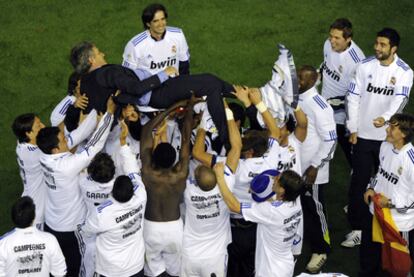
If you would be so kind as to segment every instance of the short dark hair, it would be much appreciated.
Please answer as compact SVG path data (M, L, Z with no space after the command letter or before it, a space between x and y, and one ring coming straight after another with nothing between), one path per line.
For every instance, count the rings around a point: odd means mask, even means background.
M20 198L13 204L11 211L11 217L13 222L17 228L26 228L32 225L33 222L35 218L35 205L32 199L28 196L24 196Z
M414 116L410 114L402 113L397 113L399 114L395 114L389 119L390 124L397 124L401 132L405 135L404 142L406 144L412 142L412 141L414 137Z
M141 17L143 25L145 29L148 29L147 23L150 23L153 19L157 11L163 11L166 19L167 17L168 19L168 14L166 9L162 4L154 3L149 5L143 10Z
M176 157L176 151L173 146L169 143L164 142L157 145L152 154L152 161L156 167L165 168L170 168L174 164Z
M295 172L296 171L290 170L285 170L281 175L278 181L280 185L285 191L284 195L283 200L289 202L294 202L301 193L304 187L304 182L300 175Z
M46 127L42 129L41 129L38 134L36 138L37 144L41 151L46 154L52 154L52 149L57 148L59 143L59 140L58 135L60 131L61 130L57 127Z
M33 113L28 113L17 116L14 120L11 127L13 132L20 143L29 142L30 140L28 136L27 138L26 132L28 132L32 131L33 126L36 115Z
M228 104L228 106L233 113L234 117L235 122L236 121L240 120L240 126L242 127L244 126L245 118L246 117L244 108L242 106L235 102L232 102Z
M93 158L88 167L87 170L88 173L93 180L99 183L107 183L112 180L115 174L115 166L111 156L106 153L99 153Z
M251 149L254 151L254 157L261 157L267 151L268 147L267 143L268 137L266 131L253 130L249 130L247 131L246 131L242 139L242 150L240 151L244 152L247 151Z
M84 41L74 46L71 50L70 57L70 61L76 73L82 75L88 72L91 66L89 59L92 56L94 44L90 42L86 41Z
M124 203L129 201L132 197L134 193L134 190L133 185L131 179L127 176L123 175L119 175L116 179L113 186L112 193L113 198L117 201L121 203Z
M343 35L344 38L346 39L351 37L352 39L353 34L352 27L352 23L346 18L337 18L330 26L330 30L333 29L337 29L342 31Z
M390 46L392 47L396 46L399 47L400 41L400 37L398 33L395 29L389 28L385 27L387 28L384 28L380 31L377 33L377 37L384 37L389 39Z

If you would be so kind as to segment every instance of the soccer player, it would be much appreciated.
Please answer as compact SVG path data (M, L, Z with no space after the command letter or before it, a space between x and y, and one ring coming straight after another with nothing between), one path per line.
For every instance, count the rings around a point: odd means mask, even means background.
M9 276L31 276L48 277L50 273L57 277L62 276L66 276L66 268L65 259L59 246L58 242L54 236L48 233L39 230L33 226L35 218L35 205L32 199L28 196L24 196L16 201L13 205L11 211L12 220L16 227L14 229L0 237L0 276L4 277Z
M183 236L181 276L201 276L209 277L213 275L220 277L226 276L227 266L227 246L231 241L230 216L229 210L224 202L219 189L216 185L216 177L213 171L209 166L203 165L198 165L194 173L194 178L190 177L187 180L186 188L184 192L184 202L186 207L184 232ZM234 172L236 171L241 149L241 140L239 131L235 122L232 111L226 106L226 114L228 123L231 148L226 158L225 179L231 190L235 180Z
M299 104L303 111L306 115L308 120L307 136L301 147L301 164L302 172L306 185L306 193L301 195L301 199L304 216L304 225L305 237L309 237L310 241L312 256L306 267L312 273L318 272L327 259L327 254L330 250L330 240L327 222L324 209L323 189L329 183L329 161L332 159L336 144L337 137L333 110L323 97L318 94L315 85L317 78L317 71L311 66L302 66L298 73L299 81Z
M168 143L161 143L153 150L153 143L152 130L157 126L173 111L178 107L183 106L186 101L181 101L172 106L158 115L144 126L142 130L141 143L142 179L146 188L148 199L145 213L144 228L146 260L145 274L149 276L157 276L165 272L172 276L179 276L181 265L181 249L183 230L183 224L180 214L179 204L183 194L188 173L188 169L190 152L190 138L192 127L192 116L194 101L193 96L187 105L187 111L183 123L181 140L182 142L179 155L179 161L174 165L176 153L174 148Z
M348 139L348 135L345 126L346 117L345 108L345 98L349 84L355 73L356 67L365 57L362 51L352 39L353 35L352 24L347 18L338 18L330 26L329 37L325 42L323 50L324 61L320 68L320 72L322 76L322 89L321 94L333 108L336 125L336 129L338 137L338 142L344 153L349 165L351 166L351 145Z
M395 113L402 111L408 100L413 80L413 72L410 68L397 54L400 38L396 30L389 28L385 28L378 32L374 46L375 55L363 60L356 70L355 80L350 83L347 96L348 106L348 114L347 127L351 134L350 141L353 145L353 152L351 185L349 191L348 220L353 230L361 230L367 214L363 199L363 195L372 173L377 171L379 160L379 152L381 144L386 136L384 123ZM355 244L359 244L359 237L355 237Z
M86 213L86 209L85 204L81 196L79 185L79 174L90 162L97 153L102 149L109 132L113 119L113 115L116 106L110 97L107 106L107 111L101 119L97 128L81 152L73 154L69 151L68 144L62 130L57 127L47 127L42 129L37 136L37 142L39 147L43 153L40 158L41 163L44 176L44 184L46 187L47 199L45 207L45 230L55 235L60 244L67 263L69 276L78 276L80 268L81 256L77 236L77 225L83 223Z
M410 252L411 259L414 260L414 186L414 148L411 142L414 137L414 116L407 114L394 114L387 123L386 132L386 141L381 144L379 158L379 169L375 177L370 183L364 195L365 204L370 204L370 198L377 194L381 194L380 199L380 204L382 208L386 207L391 209L391 214L396 226L401 233L403 238L407 241ZM381 260L381 244L372 241L372 222L373 206L371 202L369 217L363 222L362 237L362 242L360 250L360 271L358 276L377 276L380 270ZM363 207L367 210L367 206Z
M141 18L145 31L140 33L132 38L125 47L123 55L123 61L122 65L131 69L141 68L155 75L169 66L176 68L180 75L189 74L189 58L190 60L189 49L182 29L167 26L167 22L168 14L166 8L160 4L150 4L143 10Z
M42 229L44 221L44 208L46 196L46 189L43 183L43 174L40 162L41 151L38 147L36 141L36 136L41 129L45 127L38 116L32 113L23 114L15 118L12 127L13 132L18 140L16 148L17 160L20 170L20 175L22 179L24 187L22 196L30 196L34 201L36 208L36 217L34 223L34 225Z
M113 186L110 197L92 210L90 215L87 219L85 225L80 228L88 237L88 234L96 235L96 272L101 276L130 276L139 277L144 276L144 257L143 220L147 198L145 188L139 175L139 169L135 159L131 151L126 142L128 131L125 123L122 123L122 130L120 138L121 144L121 154L124 158L123 163L123 171L125 175L118 176L115 181L111 180L109 181ZM96 191L94 195L106 194L108 186L106 188L102 187L101 192ZM113 169L110 174L113 177L115 170ZM100 174L106 174L102 170Z
M293 276L294 270L294 258L292 252L292 247L293 241L296 236L297 229L302 219L302 208L296 203L303 187L303 181L300 175L290 170L284 172L277 176L268 174L269 170L255 177L261 179L257 187L261 187L260 192L252 194L256 202L240 202L232 193L229 189L224 178L224 166L221 162L213 166L217 177L217 182L225 202L231 211L242 215L244 219L253 222L257 222L257 242L255 260L255 277L275 276L288 277ZM277 144L277 140L273 143ZM275 199L272 197L276 195Z
M88 106L85 111L88 112L94 107L97 111L104 111L106 100L118 89L123 92L115 99L121 103L129 103L138 104L141 106L149 106L159 109L164 109L169 107L180 100L189 99L194 94L196 97L207 96L207 100L208 109L219 132L220 138L223 142L228 142L228 135L222 97L234 97L231 92L234 90L232 85L210 74L184 75L173 77L178 73L176 68L170 66L154 75L151 75L148 71L141 69L132 70L118 65L109 65L105 60L104 55L94 44L87 42L83 42L72 48L71 55L71 62L76 72L82 75L81 92L85 92L88 99Z

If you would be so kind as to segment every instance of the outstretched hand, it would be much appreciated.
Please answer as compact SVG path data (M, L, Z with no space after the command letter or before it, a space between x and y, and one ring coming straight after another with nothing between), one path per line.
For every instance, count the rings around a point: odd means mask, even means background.
M262 100L261 93L259 89L257 88L250 88L249 91L249 98L252 104L255 105L261 102Z

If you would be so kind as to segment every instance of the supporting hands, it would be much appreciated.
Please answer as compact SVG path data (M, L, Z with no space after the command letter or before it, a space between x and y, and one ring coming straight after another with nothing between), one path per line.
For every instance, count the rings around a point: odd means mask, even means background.
M377 128L383 127L385 124L385 119L382 117L378 117L373 120L373 125Z
M311 165L305 171L303 175L304 181L307 186L310 186L314 184L318 173L318 169Z
M120 138L120 142L121 146L126 145L126 139L129 132L128 126L127 125L124 120L120 120L119 122L121 129Z
M233 94L237 97L238 100L242 102L245 107L247 108L252 104L249 98L249 88L245 86L235 85L233 85L233 87L235 91Z
M113 100L113 96L111 96L108 98L107 105L107 112L113 115L114 114L116 109L116 105L114 101Z
M165 68L164 71L169 77L175 77L179 75L179 74L178 70L175 67L169 66Z
M259 104L262 100L261 93L259 89L257 88L249 88L249 98L252 104L255 105Z

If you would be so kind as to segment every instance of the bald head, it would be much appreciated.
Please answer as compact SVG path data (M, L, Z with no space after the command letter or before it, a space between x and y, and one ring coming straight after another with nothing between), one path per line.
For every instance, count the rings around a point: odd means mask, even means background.
M300 68L298 72L299 86L299 92L302 93L308 90L314 86L318 78L318 74L316 70L313 66L307 65L305 65Z
M206 166L202 165L201 165L196 168L195 173L195 179L197 183L201 190L205 191L209 191L213 189L216 185L217 181L214 171L210 168Z

